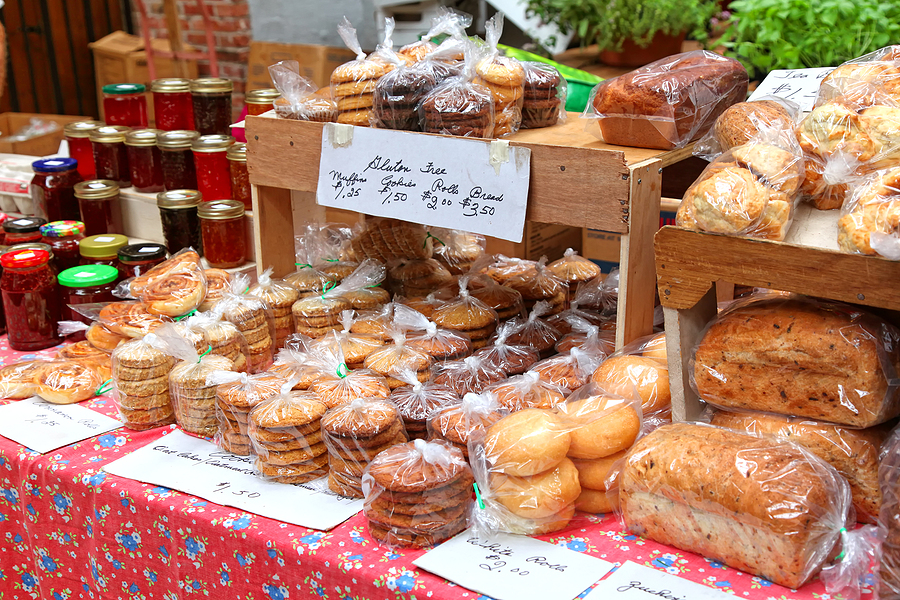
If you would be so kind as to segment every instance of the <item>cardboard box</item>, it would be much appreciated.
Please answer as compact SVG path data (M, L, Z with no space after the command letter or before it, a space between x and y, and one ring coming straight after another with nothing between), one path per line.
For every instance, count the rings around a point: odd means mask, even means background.
M98 107L100 119L104 121L102 94L102 86L114 83L140 83L147 86L148 111L153 124L153 113L152 98L149 91L150 79L147 54L144 48L143 38L120 31L116 31L89 45L93 52L97 87ZM196 59L187 61L187 74L180 73L174 59L155 56L156 78L184 77L191 79L198 77L198 68ZM155 51L171 51L169 40L155 39L151 43ZM188 52L197 51L193 46L183 45L183 51Z
M507 256L538 261L545 254L551 262L561 257L567 248L573 248L580 253L582 248L582 228L526 221L523 241L519 243L488 237L486 247L486 254L494 254L499 253Z
M604 273L608 273L619 265L621 238L620 234L584 228L583 235L582 255L596 263ZM660 211L660 227L675 224L675 213L678 204L663 205L664 210Z
M300 66L300 74L312 80L319 88L329 85L332 71L338 66L355 58L355 54L350 49L313 45L306 45L251 41L248 63L247 90L269 88L273 86L268 70L269 66L283 60L297 60Z
M90 119L92 117L64 115L21 113L2 113L0 117L0 145L0 153L30 155L39 157L54 154L58 151L59 146L64 137L63 128L67 123ZM6 141L5 137L15 133L29 124L32 118L36 118L57 123L59 127L54 131L29 139L21 141Z

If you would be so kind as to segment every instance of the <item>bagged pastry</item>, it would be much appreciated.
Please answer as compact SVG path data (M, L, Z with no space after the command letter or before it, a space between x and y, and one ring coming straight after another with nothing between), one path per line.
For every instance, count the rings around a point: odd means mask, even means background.
M423 60L440 47L432 40L442 34L446 34L451 38L462 38L465 34L465 29L471 25L472 21L471 15L454 10L445 6L438 6L436 16L432 19L430 30L417 41L403 46L397 51L398 55L411 65ZM444 60L453 60L461 57L447 56Z
M427 259L432 256L433 248L433 242L424 226L393 219L384 219L376 218L366 220L364 228L352 239L350 243L356 257L361 260L367 258L386 264L392 260L411 259Z
M393 342L376 350L367 357L364 362L364 367L384 376L391 390L402 386L403 382L395 378L394 375L408 369L416 372L418 380L424 382L430 377L430 370L433 360L431 356L421 351L408 346L406 342L406 333L398 327L394 327L389 334Z
M406 331L406 346L426 353L436 361L456 360L464 358L472 353L472 343L468 336L461 332L440 328L419 312L407 306L397 305L394 311L394 323Z
M223 320L219 314L211 311L206 313L196 313L189 318L178 321L174 326L175 330L186 339L192 343L198 354L207 353L222 356L232 361L234 372L247 372L249 368L249 354L248 345L243 335L236 325L228 321Z
M573 390L580 387L588 382L594 370L598 367L604 356L576 347L565 354L561 354L542 360L530 368L539 375L542 380Z
M105 304L86 304L76 305L72 310L90 319L98 321L103 328L116 335L128 338L140 338L167 323L173 323L172 319L166 316L151 313L148 305L142 302L132 301L121 301ZM104 331L97 329L92 332L101 338L109 338ZM85 333L91 339L92 328Z
M387 398L391 392L384 377L373 371L366 369L349 370L344 359L343 353L339 344L333 344L329 350L320 352L322 367L320 376L308 387L330 408L345 405L358 398Z
M111 352L120 344L132 338L122 334L114 332L105 325L98 321L95 321L85 329L85 334L86 340L94 346L107 352ZM60 335L67 335L60 331ZM62 326L62 321L59 325Z
M267 68L274 86L282 95L274 101L275 112L279 117L288 119L323 122L334 122L337 117L337 105L331 97L330 88L319 90L315 83L300 74L299 63L294 60L283 60ZM322 94L327 91L327 95Z
M278 375L292 383L292 390L307 390L321 377L327 367L320 355L314 352L307 352L287 348L279 350L277 354L274 363L268 371Z
M357 369L362 368L365 359L373 352L383 345L382 339L373 335L362 333L353 333L352 329L355 322L354 310L344 310L341 315L341 325L343 329L330 332L330 334L310 342L310 350L326 351L330 354L337 355L339 350L343 357L342 361L351 369Z
M112 369L110 357L110 353L104 350L94 347L87 339L76 343L62 346L55 356L56 359L77 361L94 368L103 381L109 379L112 374Z
M460 275L469 271L475 261L483 255L486 241L482 235L456 230L431 227L430 231L439 243L434 246L434 258L440 262L454 275Z
M291 310L292 304L299 299L299 292L292 286L283 280L271 277L274 270L270 267L259 275L257 284L250 289L249 294L265 301L269 305L274 331L274 340L276 349L282 347L287 337L294 333L294 324Z
M193 249L184 249L140 276L131 280L129 287L131 295L144 303L151 314L177 317L195 310L205 298L207 293L207 284L205 275L200 263L200 256Z
M384 277L384 269L382 265L372 260L367 259L362 262L356 270L339 284L328 284L321 294L301 298L293 304L292 310L296 331L312 338L323 337L332 331L341 329L340 321L343 311L352 309L352 303L344 295L358 291L370 285L375 285Z
M485 275L478 275L469 277L469 292L471 296L496 311L499 320L505 321L525 314L525 306L521 293L510 287L496 283L493 279ZM449 295L450 299L456 294L455 290Z
M233 279L230 289L216 305L212 313L237 326L247 345L247 355L250 373L259 373L268 369L273 364L275 345L272 311L269 303L258 296L250 295L249 277L244 274L238 274Z
M469 276L461 276L459 282L459 294L453 299L448 301L441 307L435 310L431 319L440 327L465 333L472 340L473 348L477 349L486 346L489 339L496 329L498 322L498 313L480 300L471 296L468 290Z
M395 374L395 378L406 384L393 390L389 399L400 410L409 439L424 439L427 435L427 419L433 412L450 403L459 401L459 395L449 387L432 381L420 382L417 373L410 369L405 369Z
M36 394L36 385L34 376L36 368L40 366L47 361L39 360L27 360L14 363L0 367L0 397L8 399L19 400L29 398Z
M537 373L530 371L520 375L516 375L487 387L486 391L492 394L500 406L511 412L532 408L550 409L562 402L571 393L568 389L548 382L542 381Z
M445 440L461 451L465 457L469 458L469 440L474 436L501 419L505 413L491 393L466 393L459 401L450 403L430 415L427 422L428 440Z
M426 296L439 288L448 284L454 280L450 272L438 260L431 259L419 259L401 260L392 266L389 273L391 289L397 294L412 297ZM440 243L436 242L439 249Z
M351 307L356 310L374 310L390 301L390 293L385 289L380 287L384 281L386 271L384 265L370 259L366 259L360 263L351 274L341 279L340 286L344 289L341 293L344 300L350 303Z
M567 83L556 68L546 63L540 62L521 62L525 74L524 83L524 92L522 108L522 128L529 129L547 127L566 120Z
M84 361L66 360L37 361L30 373L32 374L34 383L34 394L53 404L74 404L89 399L104 392L104 382L99 371L96 366Z
M351 325L350 332L356 334L366 334L386 342L390 340L390 331L393 325L394 303L388 303L376 309L368 311L361 311L357 313L356 317Z
M883 444L880 452L879 484L882 501L879 518L884 528L884 542L882 548L880 575L880 597L889 600L900 598L900 507L897 502L900 497L900 433L895 429Z
M900 260L900 167L875 173L863 183L853 189L852 194L841 210L841 216L838 222L838 246L845 252L879 256L893 260Z
M524 272L513 276L505 281L505 285L521 293L526 309L531 310L538 301L546 301L549 305L549 310L543 315L548 316L560 312L565 309L568 288L567 284L546 266L547 256L542 256L538 262L533 264L533 271Z
M318 269L324 262L321 257L325 251L326 245L323 239L321 228L316 224L308 224L302 234L295 237L295 254L297 271L285 277L285 282L293 287L298 291L301 298L322 293L326 287L332 287L337 284L337 278L332 274L328 274Z
M648 348L648 344L659 339L655 336L648 336L634 341L612 354L602 362L592 374L591 381L607 391L639 402L644 416L670 419L671 403L668 366L664 354L662 359L653 356L652 347Z
M565 249L563 257L547 265L547 269L568 285L573 293L578 284L584 282L591 280L601 274L601 269L592 261L581 256L572 248Z
M458 395L462 396L467 393L480 393L488 386L505 378L506 374L503 370L478 356L470 356L461 360L444 362L436 364L433 369L433 375L435 383L446 385L455 391Z
M395 295L393 299L394 303L410 307L418 312L427 318L431 318L435 310L444 304L445 300L441 299L437 297L438 292L433 292L424 297L407 298L401 295Z
M478 273L486 275L501 285L505 285L511 278L519 276L526 276L535 273L536 262L531 260L510 257L500 254L493 255L485 255L475 262L472 269L472 273Z
M599 326L575 314L570 314L565 318L570 332L560 338L556 345L557 352L562 353L567 352L574 348L579 348L587 352L605 357L615 352L615 329L603 329Z
M231 276L229 272L222 269L211 268L204 270L204 275L207 281L207 292L204 299L197 308L197 312L205 312L211 310L214 306L230 288Z
M216 414L219 424L214 441L224 451L243 456L248 456L252 447L248 431L249 415L254 407L278 394L283 386L287 383L282 377L271 373L264 373L253 375L224 371L220 371L207 376L207 382L216 384Z
M900 102L900 46L890 45L879 49L863 56L849 60L830 72L821 82L816 103L816 107L841 99L856 104L875 104L874 100L884 98L884 103Z
M555 353L555 346L562 334L552 325L539 318L548 314L552 309L550 303L542 300L535 303L526 320L519 316L507 322L513 325L513 330L508 339L509 344L528 346L536 350L542 358L546 358Z
M358 40L356 30L345 17L338 26L338 32L347 47L356 54L356 59L343 64L335 69L331 75L331 92L337 106L337 122L347 124L365 127L369 126L371 108L373 103L373 92L379 79L395 67L396 63L379 59L379 57L367 57L362 50Z
M476 65L474 83L485 87L490 90L494 105L494 128L493 137L507 136L517 132L521 126L525 84L525 69L519 61L510 57L502 56L497 46L502 35L504 18L503 13L497 12L485 25L485 37L486 43L485 54Z
M170 396L168 375L176 363L174 357L170 356L165 342L154 334L149 334L143 338L130 341L119 346L113 351L112 358L113 399L119 412L119 417L127 428L137 431L168 425L175 422L174 408Z
M789 141L793 135L793 131L801 113L799 105L787 99L775 96L764 96L756 100L737 103L726 109L716 120L712 128L694 145L693 154L711 162L721 154L763 135L768 138L779 137Z
M605 330L614 329L614 321L601 315L599 311L593 309L583 308L581 304L584 300L584 290L586 289L579 284L579 288L583 293L579 296L570 300L569 308L547 318L547 322L555 327L561 334L566 335L573 332L573 322L569 319L573 317L586 321L589 324Z
M497 333L490 344L476 351L475 355L484 360L486 364L500 369L510 376L524 373L540 360L540 356L536 350L528 346L509 344L508 339L515 329L515 324L505 323L498 328Z

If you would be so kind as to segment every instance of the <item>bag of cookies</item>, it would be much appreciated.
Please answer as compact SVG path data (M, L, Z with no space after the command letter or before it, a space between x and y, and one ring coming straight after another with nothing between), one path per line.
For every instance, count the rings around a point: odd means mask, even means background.
M320 365L320 375L308 388L317 394L329 409L346 404L358 398L386 398L391 394L387 382L384 377L368 369L359 369L349 370L340 343L336 340L327 348L321 347L313 350L313 361ZM333 332L329 337L336 338L337 333Z
M389 546L411 548L427 548L452 537L466 528L468 515L472 503L471 491L474 478L463 454L447 442L418 440L396 445L382 452L369 463L362 477L362 488L365 500L364 509L369 531L374 539Z
M407 346L425 353L432 357L435 361L457 360L469 356L473 350L471 340L463 333L456 331L440 328L434 322L430 321L421 313L407 306L397 305L394 311L394 323L406 331L406 342Z
M664 342L664 338L654 335L637 339L609 356L597 368L591 377L591 381L608 392L640 402L643 416L666 420L671 420L671 395L669 385L669 374ZM661 348L659 343L662 338L663 343Z
M424 382L419 381L417 373L411 369L404 369L395 374L395 378L406 384L392 391L389 400L397 406L403 419L405 428L410 439L424 439L427 435L427 418L435 411L452 402L457 402L461 399L458 394L448 386L436 383L431 380Z
M556 345L557 352L564 353L574 348L579 348L584 351L606 357L615 352L615 332L613 328L605 329L575 314L569 314L566 318L566 323L569 328L569 333L560 338Z
M236 274L233 279L230 289L216 305L212 313L235 325L247 343L247 355L249 363L249 373L259 373L268 369L273 364L275 345L272 311L268 302L259 297L250 294L250 278L245 274Z
M391 390L401 387L404 383L393 376L406 369L414 371L419 381L427 381L430 376L430 369L433 363L432 357L421 350L417 350L407 345L407 337L405 331L394 324L389 334L393 343L384 346L376 350L365 359L364 368L374 371L385 377Z
M407 298L401 295L394 295L393 302L398 305L403 305L413 309L426 317L430 319L436 309L443 305L447 301L437 296L443 291L439 290L431 293L424 297ZM450 294L451 299L455 295L455 291Z
M855 104L871 105L877 103L891 104L888 99L900 103L900 46L890 45L879 49L863 56L852 59L842 64L828 74L822 81L819 88L815 107L839 100ZM874 102L875 97L885 97L883 102Z
M599 266L592 261L581 256L572 248L565 249L563 257L547 265L547 269L565 283L569 287L569 292L574 292L577 287L580 283L589 281L601 274L601 270Z
M524 70L524 92L522 109L522 129L529 129L547 127L566 121L567 80L563 78L555 67L546 63L525 61L520 63Z
M533 263L533 271L522 272L507 279L503 284L521 293L526 309L531 310L537 302L542 300L549 303L549 309L545 316L553 315L565 309L568 292L568 284L555 274L552 270L547 267L547 256L542 256L537 263Z
M473 348L477 349L488 345L488 341L495 331L497 327L499 319L497 312L482 301L470 295L468 290L469 276L465 275L459 278L459 294L453 299L448 301L441 307L435 310L431 319L440 327L464 333L472 340Z
M251 448L251 444L248 432L249 414L255 406L275 396L287 382L281 376L271 373L263 373L255 375L225 371L216 371L207 376L207 383L216 385L216 397L215 410L219 425L213 441L224 451L241 456L249 456Z
M298 61L292 60L283 60L267 68L274 86L282 95L274 101L274 108L277 116L282 118L298 120L322 122L335 122L337 115L337 105L331 97L330 88L319 89L312 81L301 75Z
M294 333L294 324L291 310L292 304L299 299L299 292L284 280L272 277L273 270L271 266L258 276L258 283L250 289L249 294L261 298L269 305L274 329L275 348L283 347L285 339Z
M581 305L584 299L584 294L579 298L572 298L567 309L549 317L545 320L565 336L573 331L569 318L574 317L581 319L604 330L610 330L615 328L615 323L614 318L604 317L597 310L585 308ZM578 288L583 290L586 288L580 287Z
M357 312L356 316L350 328L351 333L369 335L384 342L390 341L390 331L393 326L393 317L395 304L390 302L374 310Z
M542 380L573 390L579 388L588 382L592 374L606 356L577 347L564 354L560 354L543 360L533 365L531 369L537 373Z
M506 372L478 356L470 356L461 360L441 362L436 364L433 368L433 376L435 383L448 386L461 396L467 393L479 393L492 384L506 378Z
M475 261L471 270L474 273L478 273L486 275L491 278L499 284L505 285L508 280L517 276L523 276L534 273L536 262L531 260L509 257L502 254L496 254L492 255L485 255Z
M346 310L342 312L340 321L342 330L336 330L325 336L310 341L308 349L323 351L336 356L339 350L343 357L340 362L344 362L351 370L361 369L366 358L373 352L383 345L382 339L373 335L362 333L353 333L352 328L356 320L354 311Z
M387 263L393 260L426 259L431 258L433 251L433 241L423 225L385 218L366 219L364 227L350 242L354 255L360 260L367 258L383 263Z
M274 363L268 371L292 382L292 390L306 390L322 375L326 368L320 353L285 348L278 351Z
M406 45L400 48L397 53L407 64L412 65L426 58L439 47L432 39L444 34L450 37L446 39L462 39L465 35L465 31L472 23L472 16L445 6L438 6L436 16L432 18L430 30L417 41Z
M434 258L443 264L452 275L462 275L471 269L476 260L483 256L486 243L484 236L459 230L431 227L430 232L437 245L434 250Z
M325 224L319 228L319 243L320 249L316 268L323 273L331 277L338 283L351 274L359 267L359 261L354 257L350 243L355 232L349 227L332 224Z
M537 408L550 409L564 401L570 393L568 389L546 381L542 381L536 372L530 371L519 375L513 376L489 386L485 390L493 395L500 406L510 412L514 412L528 408Z
M434 292L443 286L447 285L454 280L449 270L433 257L428 259L412 259L393 262L389 272L391 289L397 294L412 297L422 297Z
M723 153L747 143L761 135L768 139L779 138L788 141L795 137L794 131L802 111L797 104L785 98L767 95L752 101L740 102L729 107L717 118L713 126L694 146L692 154L711 162Z
M204 270L204 275L207 281L207 292L205 298L197 308L197 312L206 312L212 309L215 304L219 301L230 287L231 279L231 274L227 271L223 269L210 268Z
M370 58L363 52L357 37L357 32L345 16L337 28L339 35L349 49L356 54L356 59L343 64L335 69L330 78L332 98L337 102L337 123L368 127L369 124L375 86L380 78L395 68L396 62L383 60L381 54L374 58Z
M295 254L297 271L284 278L285 282L293 287L298 291L301 298L322 293L326 287L337 285L337 279L334 275L326 274L318 269L323 263L322 255L326 248L321 229L317 224L308 224L302 234L295 236Z
M115 391L112 395L122 421L129 429L138 431L171 424L175 422L174 410L170 397L168 376L176 361L170 354L165 341L151 333L142 338L130 341L119 346L112 352L112 371L113 387Z
M493 279L486 275L471 275L469 279L469 292L471 296L479 300L497 312L498 320L505 321L525 314L525 306L521 293L508 286L499 284ZM452 298L456 291L449 295Z
M848 200L841 209L841 216L838 222L838 246L845 252L879 256L893 260L900 260L900 190L900 167L877 172L860 185L854 187Z
M504 323L498 328L497 333L490 344L476 351L474 355L482 359L486 365L498 368L510 376L524 373L540 360L540 356L536 350L528 346L509 344L508 339L515 329L515 324Z
M498 403L495 397L489 392L481 393L467 393L458 401L450 403L437 411L430 414L427 422L428 440L443 440L449 442L459 449L468 459L469 455L469 440L502 418L507 413Z
M507 322L513 325L513 330L508 339L508 343L515 345L522 345L534 348L542 358L546 358L556 353L555 345L561 337L561 333L552 325L540 318L550 313L552 308L549 302L544 299L535 303L527 318L517 317Z
M341 279L339 285L344 286L342 297L349 302L353 310L374 310L390 301L391 297L390 293L381 286L385 279L386 270L384 265L371 259L364 259L351 274ZM360 283L356 278L363 278Z
M175 325L176 331L192 343L198 354L202 354L208 350L209 354L222 356L232 361L234 372L247 372L249 367L249 351L247 342L243 335L236 325L228 321L223 320L218 313L211 311L204 313L196 313L188 318L178 321Z
M175 317L184 315L196 309L207 296L207 281L197 252L187 247L142 275L132 279L129 284L130 294L144 303L151 314Z
M328 284L321 294L301 298L292 305L292 312L296 331L312 338L323 337L332 331L341 329L340 320L343 312L352 308L352 303L344 296L358 291L370 285L377 285L384 277L384 266L372 260L364 260L356 270L339 284Z
M476 66L474 83L488 88L492 95L494 106L494 126L493 137L502 137L518 132L522 122L522 111L525 89L525 69L519 61L510 57L502 56L497 46L502 34L504 20L503 13L497 12L485 25L485 37L486 41L485 56L481 57Z

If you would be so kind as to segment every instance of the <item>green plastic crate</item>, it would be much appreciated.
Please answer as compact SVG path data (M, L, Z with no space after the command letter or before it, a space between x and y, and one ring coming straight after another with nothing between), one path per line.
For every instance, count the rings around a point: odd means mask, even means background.
M556 68L567 82L567 93L566 110L572 112L583 112L587 104L590 92L603 79L590 73L561 64L536 54L516 48L502 45L498 46L509 56L524 61L532 61L546 63Z

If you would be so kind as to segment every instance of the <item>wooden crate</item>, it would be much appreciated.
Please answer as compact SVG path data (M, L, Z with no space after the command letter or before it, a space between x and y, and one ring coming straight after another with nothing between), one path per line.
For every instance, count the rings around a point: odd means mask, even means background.
M621 274L617 334L617 343L621 345L652 331L655 275L652 239L658 228L663 168L691 156L690 148L671 151L608 146L586 131L578 115L570 113L566 122L549 128L522 131L508 138L510 145L531 148L531 176L526 219L530 221L600 229L622 234L620 261ZM294 270L294 232L301 223L313 220L324 220L325 209L315 204L323 124L280 119L274 116L247 116L248 163L256 221L256 254L259 267L273 266L276 275L284 275Z
M837 222L840 211L819 211L805 204L797 209L794 222L785 243L699 232L668 226L661 229L655 235L656 266L660 299L664 310L674 420L693 420L699 416L702 405L689 383L691 355L706 324L716 315L717 301L730 298L734 284L786 291L881 309L900 311L900 262L839 251L837 245Z

